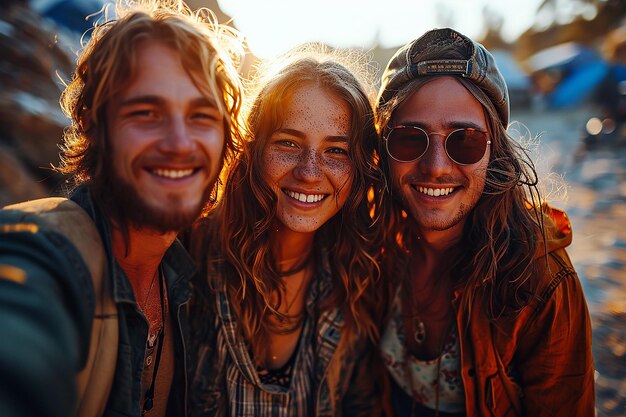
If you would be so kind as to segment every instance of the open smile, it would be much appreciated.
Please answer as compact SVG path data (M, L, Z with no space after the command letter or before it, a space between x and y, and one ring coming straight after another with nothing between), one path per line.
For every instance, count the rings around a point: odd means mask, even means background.
M330 194L308 194L294 191L286 189L282 189L282 192L289 197L300 202L305 203L316 203L326 198Z
M183 169L167 168L146 168L146 170L153 175L164 178L177 180L186 178L191 176L198 172L201 168L187 168Z
M420 193L425 195L437 197L444 196L448 196L456 190L456 187L434 188L413 185L413 188Z

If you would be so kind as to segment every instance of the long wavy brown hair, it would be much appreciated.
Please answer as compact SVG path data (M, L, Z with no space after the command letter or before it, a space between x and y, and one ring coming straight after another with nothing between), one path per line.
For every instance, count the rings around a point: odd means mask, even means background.
M214 15L209 9L203 9L193 12L180 0L117 2L115 10L103 9L103 20L96 24L78 59L77 66L61 97L61 106L64 112L71 120L71 124L65 131L59 171L72 177L74 186L90 181L95 189L104 176L111 149L107 140L106 121L106 108L133 79L136 72L136 51L139 43L148 40L161 43L178 52L183 66L199 91L216 99L217 105L224 118L225 139L223 161L227 164L235 155L241 141L240 111L242 103L242 85L236 68L243 53L242 42L237 31L227 26L218 24Z
M283 284L279 276L270 244L272 228L276 221L277 196L263 177L262 155L269 138L280 126L285 117L284 112L292 94L303 84L311 84L337 95L349 106L351 112L349 154L354 166L351 192L341 210L317 231L314 240L314 253L319 253L322 248L328 253L333 286L332 293L323 302L320 309L341 308L345 311L345 331L376 339L378 335L377 297L375 291L379 276L379 269L375 257L379 231L371 214L369 196L381 196L382 174L375 161L375 150L377 135L370 98L362 84L347 66L338 62L338 57L316 47L309 47L288 54L289 58L267 71L262 71L255 84L258 88L248 112L249 140L245 142L242 155L234 164L228 177L223 198L208 220L202 221L195 240L195 255L203 259L210 286L219 291L225 285L244 334L257 361L262 360L272 328L268 319L271 314L276 314L278 306L270 301L273 294L280 296ZM204 317L202 304L215 301L198 296L199 310L193 313ZM200 275L200 282L196 287L206 287L206 275Z
M533 260L539 247L545 239L545 217L542 213L542 198L538 186L538 177L528 150L508 134L494 106L485 93L475 84L461 77L456 78L482 105L491 139L491 154L487 169L485 188L481 197L467 219L459 246L463 248L452 265L452 276L460 277L456 284L463 292L462 304L471 305L475 290L488 292L490 303L485 307L490 318L495 319L503 314L518 311L526 305L532 295L529 291L529 280L533 272ZM387 231L385 247L387 255L383 270L383 277L402 277L404 271L398 271L398 260L405 258L415 246L415 237L410 231L410 221L403 209L401 200L393 195L393 190L387 189L390 194L383 209L383 222ZM393 112L419 89L435 77L429 76L415 79L404 85L392 99L377 108L377 124L382 136L393 121ZM422 54L424 60L439 59L465 59L453 45L449 48L441 47ZM381 156L380 164L385 174L389 176L389 160L381 138L379 146Z

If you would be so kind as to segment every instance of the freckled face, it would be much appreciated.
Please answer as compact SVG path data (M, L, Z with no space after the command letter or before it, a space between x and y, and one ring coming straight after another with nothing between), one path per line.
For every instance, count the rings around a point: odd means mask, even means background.
M312 84L306 84L296 90L286 104L282 124L271 136L263 152L263 176L277 194L277 218L282 225L294 232L313 233L341 210L349 194L352 184L353 164L349 157L350 108L338 95Z
M461 235L466 218L478 201L483 192L490 153L489 145L483 157L479 162L469 165L458 165L447 156L444 146L445 137L453 130L465 127L469 127L487 132L487 126L482 106L470 92L452 76L444 76L429 82L414 93L393 114L393 125L417 125L429 133L430 141L427 151L420 159L412 162L399 162L389 158L390 172L394 190L401 199L403 206L423 234L432 231L439 233L445 231L452 237Z

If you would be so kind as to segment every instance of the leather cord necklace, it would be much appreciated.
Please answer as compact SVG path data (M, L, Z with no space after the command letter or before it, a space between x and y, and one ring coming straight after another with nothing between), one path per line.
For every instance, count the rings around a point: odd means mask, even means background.
M437 288L432 291L427 298L430 300L426 303L418 306L417 298L417 294L425 291L425 288L414 289L414 284L411 283L407 291L403 293L402 302L408 311L403 314L403 318L410 320L411 335L418 346L421 346L425 343L427 336L426 324L423 318L425 316L444 318L444 314L448 315L447 309L438 308L434 311L431 311L433 305L441 294L441 289Z
M156 280L160 273L160 271L157 271L153 277L152 279L148 290L142 305L142 311L144 311L145 313L146 309L147 303L153 288Z
M299 262L296 262L290 269L283 271L278 271L278 277L285 277L294 275L299 272L305 269L309 264L312 258L312 254L313 250L309 249L305 255L300 257L282 261L278 265L283 265L289 262L293 259L299 259Z
M446 319L449 314L449 305L439 303L443 298L447 298L447 291L448 285L443 281L430 279L423 283L419 287L412 272L411 264L406 266L409 278L406 282L406 291L403 291L401 301L403 305L403 318L407 320L408 328L414 342L419 346L425 346L428 335L425 317L429 317L429 320L439 321Z
M144 396L142 416L144 415L152 409L154 405L154 400L155 384L164 343L166 314L165 299L166 297L164 281L164 274L161 266L159 266L159 283L160 295L161 317L162 329L159 333L156 357L154 365L152 378L150 386ZM150 337L146 343L151 344Z
M310 258L307 257L304 261L304 262L299 263L296 265L291 269L284 271L279 271L278 274L279 277L285 277L294 275L298 273L305 269L308 265Z
M449 339L455 323L453 319L450 319L450 323L441 340L436 365L435 396L435 417L439 417L440 411L439 409L441 376L441 363L446 343ZM411 417L415 417L415 409L417 402L413 395L414 389L412 373L410 365L410 356L412 356L409 352L408 348L405 345L405 359L404 357L405 372L407 376L411 393L410 392L411 402Z
M306 314L306 308L303 308L300 312L293 314L289 314L290 310L306 285L307 278L303 277L301 282L296 292L290 301L287 303L285 312L276 314L278 323L280 323L271 330L273 334L282 335L286 335L294 333L302 327Z
M299 313L294 314L290 314L290 310L300 295L302 291L307 285L309 280L307 275L309 271L308 268L310 265L312 260L311 255L312 251L309 252L303 259L303 260L290 270L279 272L279 277L284 278L282 277L292 276L304 271L304 275L294 295L291 300L287 300L285 311L284 313L274 313L277 317L278 325L271 329L272 333L279 335L287 335L295 332L303 326L306 310L304 307ZM287 295L285 291L285 299Z
M423 347L426 341L427 334L425 322L422 318L434 305L437 298L441 296L443 286L436 286L428 296L429 301L425 304L418 307L417 302L417 294L426 291L426 286L419 288L415 288L415 283L410 279L408 291L403 292L403 299L401 299L402 309L402 314L401 327L405 325L405 319L409 319L410 326L407 330L412 330L413 339L417 345ZM439 417L439 407L441 362L445 346L450 336L454 322L451 318L450 310L438 308L434 311L430 311L431 318L439 316L447 322L446 330L443 334L438 342L438 347L436 365L435 394L435 417ZM415 415L416 401L413 394L414 393L413 378L410 363L410 357L416 357L409 352L409 348L405 340L404 353L405 355L404 359L405 373L408 379L411 396L411 417ZM404 309L409 310L408 314L404 313Z

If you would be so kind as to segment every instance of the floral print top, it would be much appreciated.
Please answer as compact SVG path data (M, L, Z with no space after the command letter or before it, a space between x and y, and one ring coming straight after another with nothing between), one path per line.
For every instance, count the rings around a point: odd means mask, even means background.
M437 395L438 397L438 410L447 413L465 413L465 400L461 370L461 362L458 335L456 326L452 326L449 334L446 339L440 356L431 360L419 360L406 350L400 295L400 290L395 297L393 315L384 332L381 342L381 352L386 368L398 386L417 403L433 410L437 409ZM436 389L439 382L440 388Z

